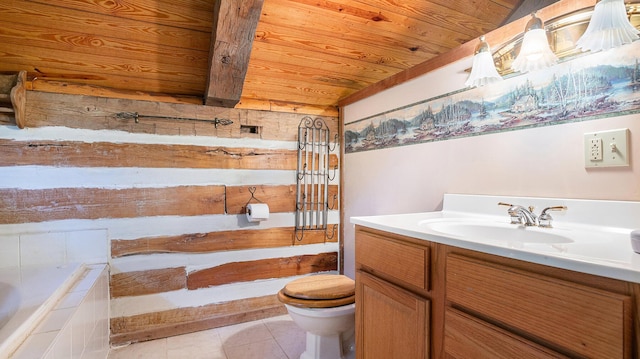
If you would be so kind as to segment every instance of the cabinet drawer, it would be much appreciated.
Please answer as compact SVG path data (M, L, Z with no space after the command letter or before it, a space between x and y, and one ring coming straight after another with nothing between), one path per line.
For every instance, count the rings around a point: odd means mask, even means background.
M573 355L595 358L627 358L631 355L627 348L631 348L632 304L630 297L608 292L561 280L550 278L501 265L485 263L475 259L458 255L449 255L446 264L446 296L447 300L505 327L515 329L551 346L562 348Z
M359 231L356 236L356 262L358 266L363 266L366 270L375 274L401 283L405 283L423 290L429 290L429 253L430 249L425 243L424 247L402 242L365 232Z
M449 358L500 359L509 359L513 358L524 359L537 359L568 358L515 335L451 308L447 308L445 315L445 328L444 343L445 357Z

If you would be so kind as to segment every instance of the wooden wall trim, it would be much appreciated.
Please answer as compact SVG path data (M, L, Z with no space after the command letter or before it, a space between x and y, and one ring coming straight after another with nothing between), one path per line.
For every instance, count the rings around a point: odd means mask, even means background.
M93 96L101 98L128 100L151 101L157 101L165 103L183 104L202 105L202 97L175 95L148 92L144 93L139 91L113 89L96 86L70 83L61 81L37 79L31 82L27 82L28 89L42 93L66 95L72 95ZM337 117L339 113L337 106L328 106L304 104L292 102L286 102L270 100L259 100L241 97L240 101L234 108L238 110L247 110L277 112L283 114L315 115L320 116Z
M213 168L236 169L266 169L295 170L297 165L297 154L296 150L218 147L185 145L176 145L96 142L92 143L69 141L19 141L0 139L0 144L3 154L0 158L0 166L33 165L45 165L61 167L130 167L153 168Z
M112 274L110 278L110 292L111 298L159 293L164 292L182 289L186 289L186 270L184 266L177 268L169 268L141 271Z
M276 295L270 295L261 297L241 299L222 303L216 303L198 307L178 308L166 311L142 314L128 317L118 317L110 319L111 337L111 344L116 345L131 342L137 342L161 338L204 330L286 314L286 308L277 299Z
M316 272L331 271L337 270L338 255L336 251L329 253L322 253L314 255L305 255L282 258L265 259L247 262L237 262L224 264L216 267L190 272L187 279L187 288L191 290L201 288L225 284L250 281L262 279L279 278L307 274Z
M209 214L224 214L225 186L177 186L179 187L159 188L103 189L99 188L62 188L38 190L12 189L0 189L0 224L9 224L71 219L127 218L169 215L193 216Z
M111 240L111 254L112 258L134 255L161 253L203 253L263 248L271 248L331 242L335 242L336 238L331 239L326 238L323 231L307 231L301 241L295 240L294 227L280 227L256 230L236 230L202 233L193 233L174 236L141 238L132 240Z
M340 274L345 274L344 256L345 250L345 222L345 213L345 206L341 205L339 208L339 253L342 253L339 259L339 268ZM339 131L339 138L344 142L344 112L340 112L338 121ZM344 166L340 166L339 188L345 188ZM339 163L343 164L345 160L345 145L340 146ZM345 198L344 191L339 191L339 203L345 203Z

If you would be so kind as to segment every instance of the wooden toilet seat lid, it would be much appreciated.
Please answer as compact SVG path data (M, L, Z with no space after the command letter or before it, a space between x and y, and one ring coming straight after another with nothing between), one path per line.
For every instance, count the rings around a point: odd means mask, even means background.
M294 298L283 293L284 289L283 289L278 292L277 296L280 302L290 305L303 308L325 308L338 307L347 305L351 304L355 302L355 294L344 298L334 299L319 299L321 300L313 299L315 300Z
M290 297L308 300L319 300L338 299L350 297L355 295L355 282L350 278L343 275L321 274L323 275L314 275L297 279L287 284L283 289L283 293Z

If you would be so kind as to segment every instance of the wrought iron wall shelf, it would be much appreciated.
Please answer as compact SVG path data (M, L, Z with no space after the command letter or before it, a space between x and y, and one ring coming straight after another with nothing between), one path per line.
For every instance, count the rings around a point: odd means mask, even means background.
M336 209L337 195L333 196L331 205L329 202L329 183L335 178L338 168L337 164L330 170L330 155L336 148L338 141L338 133L334 136L332 144L329 128L321 118L313 118L306 116L301 121L298 127L297 172L296 199L295 226L295 238L301 242L306 230L323 231L326 239L332 239L335 235L337 227L335 223L329 231L328 218L329 210Z

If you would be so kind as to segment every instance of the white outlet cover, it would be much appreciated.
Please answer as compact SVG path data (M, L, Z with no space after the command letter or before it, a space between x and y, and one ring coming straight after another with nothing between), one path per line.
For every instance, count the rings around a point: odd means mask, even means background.
M629 135L629 129L623 129L584 133L584 146L585 168L620 167L629 166L629 153L628 149ZM594 139L600 139L602 144L602 159L592 160L592 148Z

